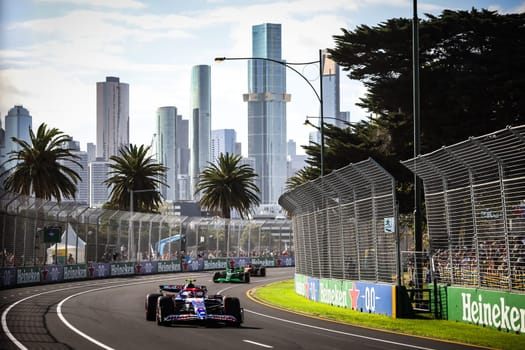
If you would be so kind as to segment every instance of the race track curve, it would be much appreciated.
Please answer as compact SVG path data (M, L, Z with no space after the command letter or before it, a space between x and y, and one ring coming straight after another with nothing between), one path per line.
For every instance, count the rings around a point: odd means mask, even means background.
M0 291L0 311L2 315L2 327L0 335L0 349L79 349L114 349L139 350L154 349L224 349L241 350L284 349L388 349L477 349L462 345L371 330L307 317L264 306L247 297L246 292L251 288L278 280L293 278L293 268L267 269L267 277L253 277L250 284L214 284L211 279L213 272L185 273L157 275L89 281L12 289ZM181 284L189 277L196 278L198 284L206 284L210 294L221 293L239 297L245 310L245 320L240 328L220 327L205 327L192 325L163 327L145 320L144 301L146 294L157 291L159 284Z

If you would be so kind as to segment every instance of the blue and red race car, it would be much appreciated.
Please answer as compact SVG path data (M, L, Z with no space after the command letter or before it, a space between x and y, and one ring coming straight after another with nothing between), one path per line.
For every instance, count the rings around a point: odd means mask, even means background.
M225 296L219 294L215 295L208 295L206 286L202 285L195 285L193 279L188 279L184 285L159 285L160 292L148 294L145 301L146 317L147 321L157 321L157 325L169 325L179 323L193 323L204 324L217 323L239 327L243 321L244 315L238 298Z

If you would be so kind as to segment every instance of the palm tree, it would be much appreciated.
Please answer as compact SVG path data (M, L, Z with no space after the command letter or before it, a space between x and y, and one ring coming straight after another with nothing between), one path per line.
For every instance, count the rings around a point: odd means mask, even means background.
M202 195L200 199L201 206L226 219L231 219L231 210L235 208L243 220L251 211L252 207L260 204L260 200L259 195L260 191L254 181L257 176L254 172L253 168L245 164L240 165L241 155L219 154L217 164L208 162L208 166L199 175L199 181L195 189L195 195L202 191Z
M108 166L112 169L109 173L110 177L104 182L108 187L111 186L111 193L109 202L106 207L119 210L130 210L130 192L133 191L133 207L134 211L148 212L156 212L161 202L161 197L157 186L166 184L164 180L167 168L161 164L157 163L152 157L147 155L151 146L146 147L142 144L139 148L135 145L131 144L128 146L122 147L119 151L120 156L110 156L112 163Z
M71 149L62 147L64 143L73 139L56 128L48 129L47 124L43 123L38 127L36 136L31 128L29 129L30 137L30 144L24 140L13 137L12 140L19 146L19 150L10 151L8 160L3 163L2 167L11 162L17 162L13 167L8 166L6 171L0 174L0 178L5 176L4 185L6 190L19 193L28 196L32 194L37 198L48 200L55 199L59 204L64 196L65 199L75 198L78 182L81 178L78 173L66 166L66 161L74 163L82 168L81 164L77 161L80 157L71 153Z

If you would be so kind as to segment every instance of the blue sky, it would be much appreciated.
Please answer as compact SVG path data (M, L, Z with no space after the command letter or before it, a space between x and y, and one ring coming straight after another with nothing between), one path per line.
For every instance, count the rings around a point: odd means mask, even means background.
M20 104L30 110L35 128L42 122L62 130L80 142L84 151L87 142L96 142L96 82L105 80L105 76L118 76L122 81L130 84L130 142L138 144L149 144L155 131L155 113L159 106L175 106L186 120L189 115L189 96L191 69L194 65L207 64L212 66L212 129L234 128L237 132L238 140L243 143L243 153L247 154L247 107L241 96L247 91L247 63L240 61L213 63L217 56L244 57L251 55L251 25L270 22L282 24L283 58L292 63L318 60L318 49L334 46L333 35L341 34L341 28L353 29L360 24L374 25L394 17L412 18L412 0L292 0L288 1L204 0L32 0L0 0L0 114L3 118L11 107ZM301 77L288 69L287 90L293 97L287 108L287 135L300 145L308 143L308 134L314 129L303 125L304 117L318 114L319 105L314 93ZM421 18L424 13L440 14L443 9L491 9L504 13L525 12L525 0L457 1L419 0L418 13ZM350 111L353 122L365 118L367 113L354 105L365 92L360 84L349 81L342 73L341 109ZM300 71L318 87L318 67L306 66Z

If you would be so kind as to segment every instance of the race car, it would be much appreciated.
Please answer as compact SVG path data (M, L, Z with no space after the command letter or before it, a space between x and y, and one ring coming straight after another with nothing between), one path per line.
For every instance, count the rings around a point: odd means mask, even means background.
M185 285L159 285L160 292L148 294L145 301L146 316L146 320L151 321L156 321L158 325L164 325L166 326L179 323L194 323L206 325L211 323L228 325L238 327L240 326L244 319L244 313L238 298L225 296L219 294L215 295L208 295L206 286L202 285L195 285L193 279L189 279Z
M213 278L213 282L218 283L224 282L225 283L250 283L250 273L241 268L242 269L236 269L226 268L226 270L220 271L215 272Z
M250 276L258 276L265 277L266 275L266 268L264 265L260 264L255 264L249 263L244 267L244 271L247 272L249 272Z

